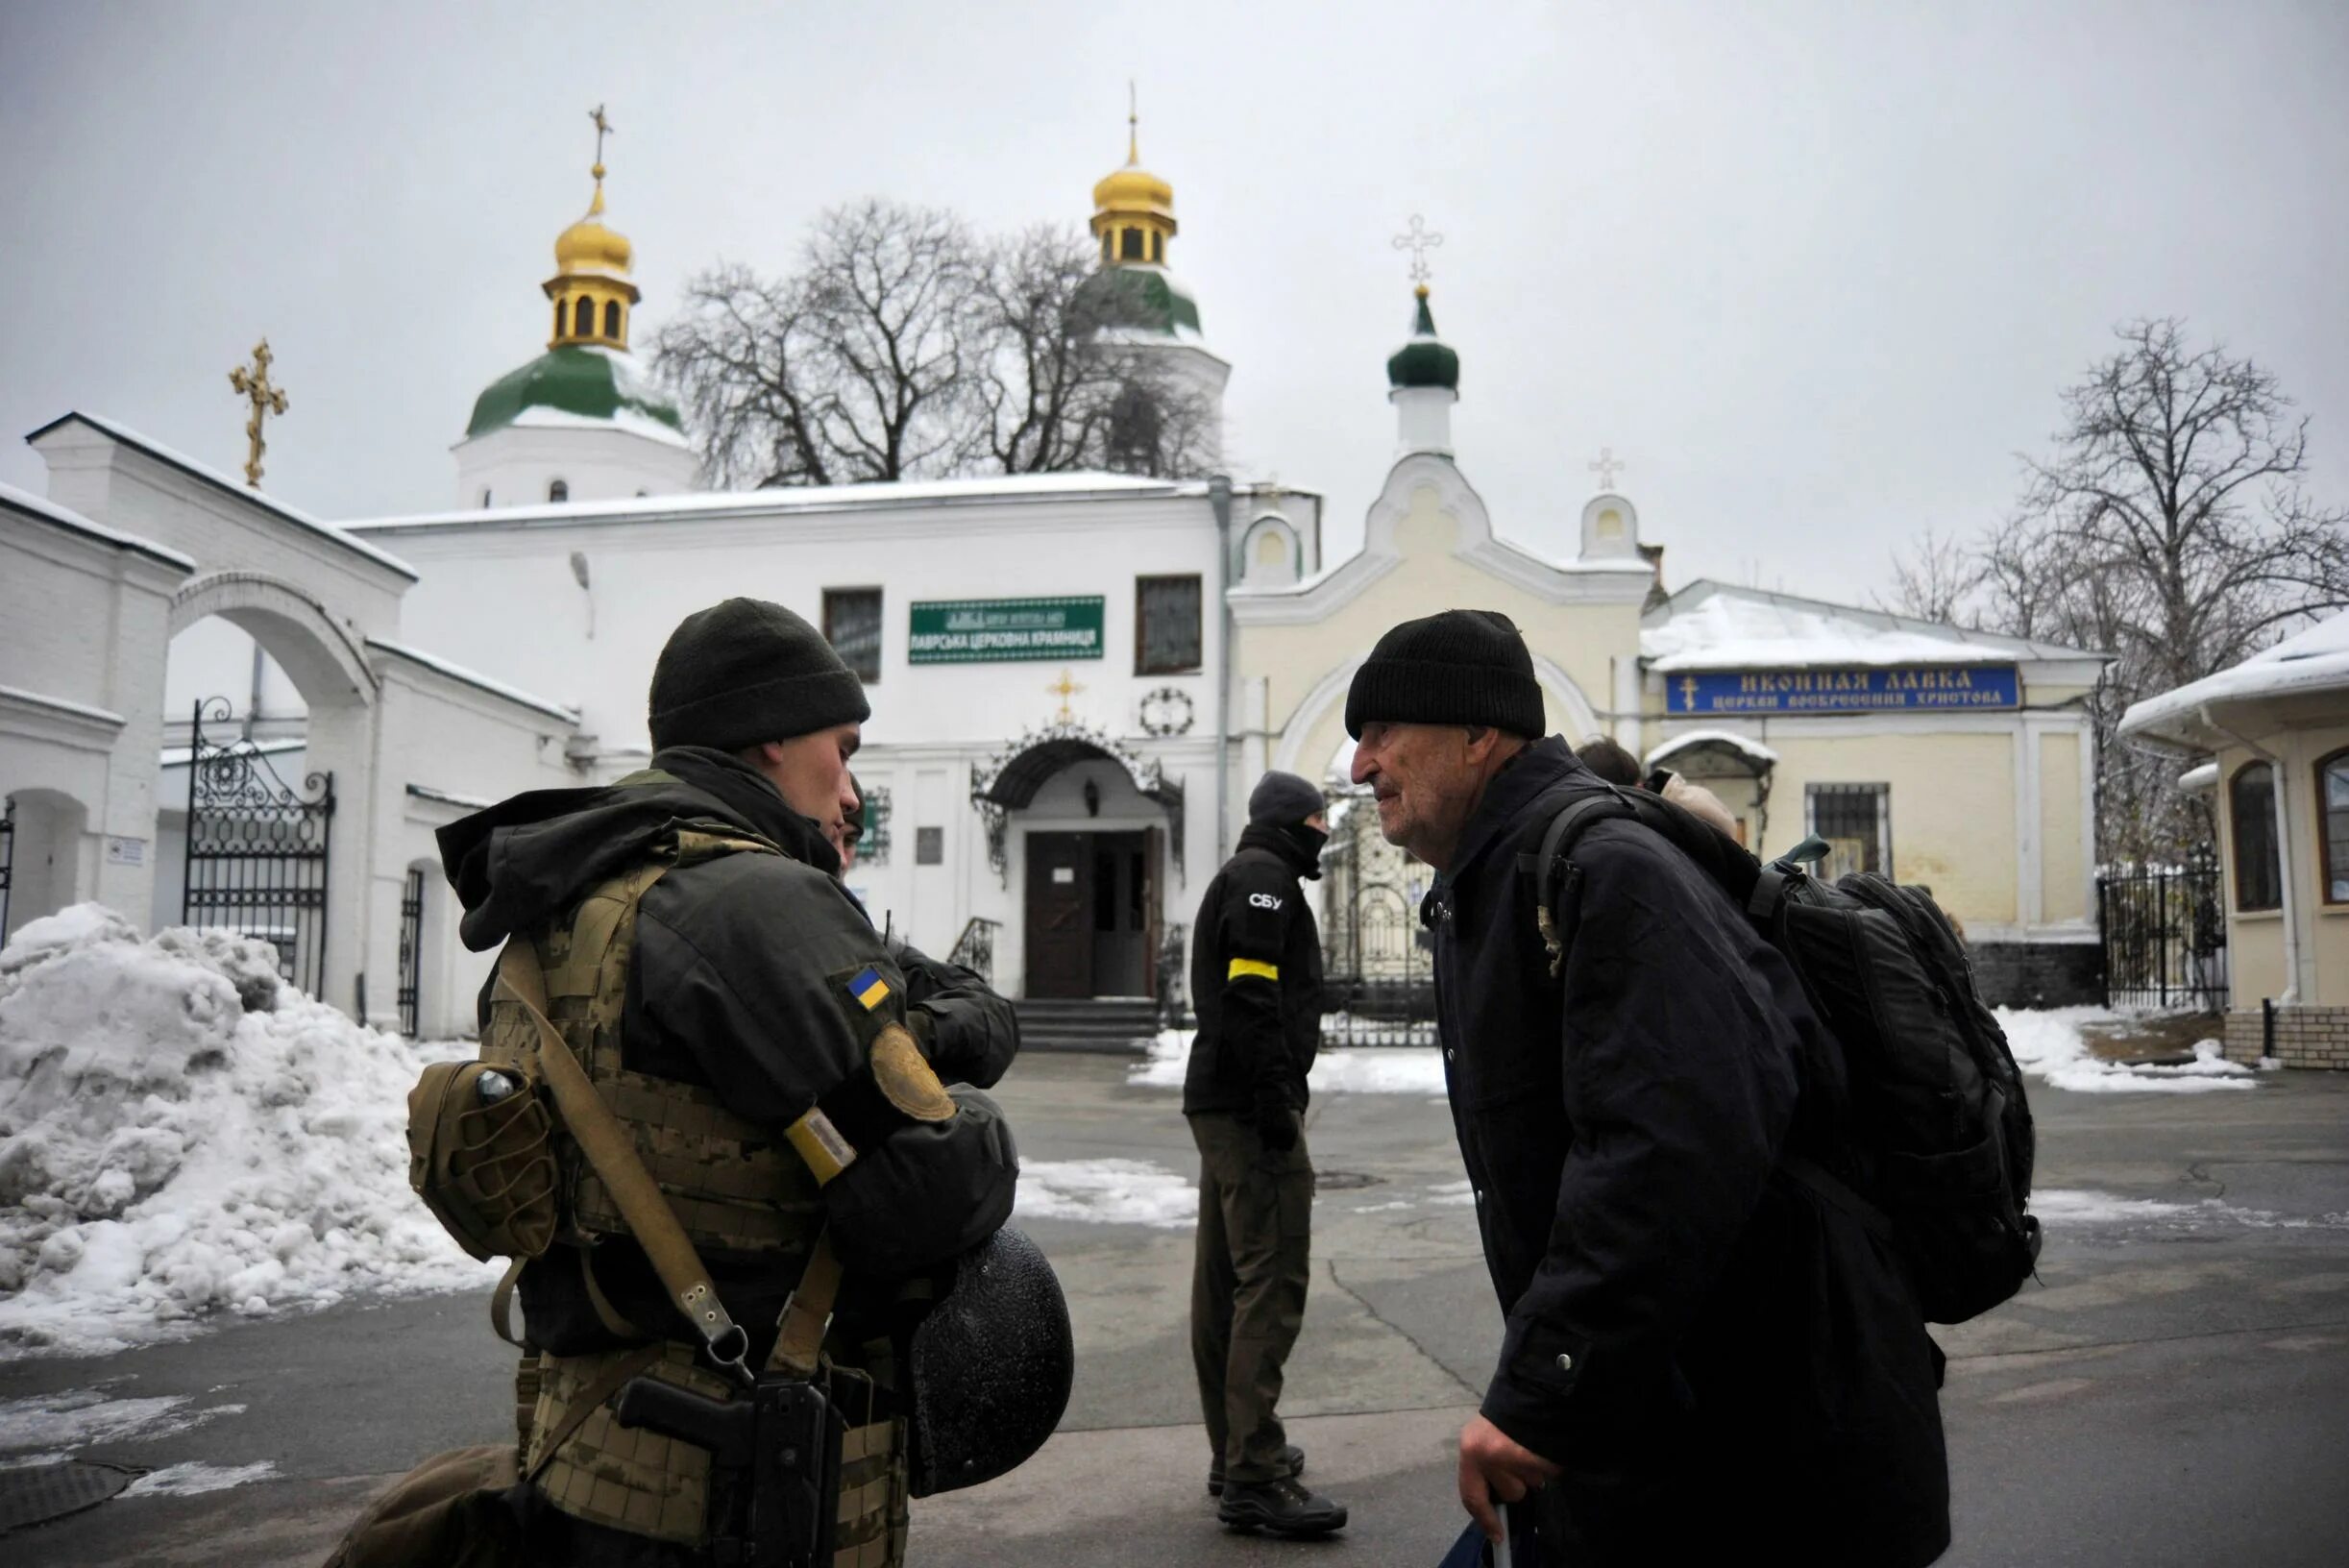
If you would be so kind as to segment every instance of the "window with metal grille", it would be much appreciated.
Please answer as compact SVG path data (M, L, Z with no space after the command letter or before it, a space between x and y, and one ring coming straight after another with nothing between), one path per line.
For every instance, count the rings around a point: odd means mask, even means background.
M422 925L425 896L425 872L422 868L409 868L404 886L399 933L397 1005L401 1033L411 1039L418 1037L421 986Z
M917 828L917 866L933 866L943 865L943 828L939 826L925 826Z
M2232 820L2237 909L2245 912L2272 910L2281 908L2281 876L2276 830L2274 774L2269 764L2254 761L2236 772L2229 788L2229 814Z
M825 589L822 598L823 634L843 659L868 685L881 678L882 590L878 588Z
M859 865L879 866L887 863L892 844L891 826L892 809L891 791L885 786L864 785L863 789L864 802L864 832L855 845Z
M1142 576L1137 578L1137 674L1181 674L1197 671L1202 665L1201 627L1202 577L1194 575L1176 576Z
M1806 787L1807 830L1829 843L1829 853L1820 866L1819 875L1829 882L1853 871L1891 875L1892 859L1890 836L1889 784L1814 784Z

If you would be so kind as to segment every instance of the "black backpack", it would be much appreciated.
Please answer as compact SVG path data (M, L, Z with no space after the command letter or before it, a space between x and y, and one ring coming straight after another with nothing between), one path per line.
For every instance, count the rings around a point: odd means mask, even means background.
M1863 1220L1903 1258L1928 1322L1961 1323L2009 1299L2033 1273L2042 1239L2039 1222L2026 1210L2034 1161L2033 1122L2019 1069L1998 1022L1979 998L1965 949L1948 919L1925 892L1869 872L1823 883L1791 855L1765 867L1731 839L1655 794L1609 788L1576 798L1554 818L1536 859L1537 915L1555 975L1563 952L1555 915L1577 841L1597 821L1634 818L1674 843L1719 882L1790 965L1843 1055L1848 1086L1847 1133L1854 1182L1847 1182L1798 1151L1781 1157L1785 1173Z

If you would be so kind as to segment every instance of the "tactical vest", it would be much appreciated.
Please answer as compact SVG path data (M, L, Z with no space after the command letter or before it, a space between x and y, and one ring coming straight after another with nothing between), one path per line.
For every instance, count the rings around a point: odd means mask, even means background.
M531 943L546 980L547 1015L620 1122L696 1248L736 1255L804 1252L817 1241L823 1216L818 1180L790 1140L726 1110L713 1090L627 1070L622 1064L622 1020L639 906L647 891L669 870L737 852L778 853L764 840L682 826L654 861L598 886L564 920L538 934L511 938ZM523 1440L522 1469L556 1507L575 1518L655 1540L697 1547L710 1539L711 1460L706 1450L619 1424L609 1403L631 1375L648 1374L721 1400L737 1391L731 1382L697 1363L696 1345L671 1339L650 1346L575 1357L526 1356L516 1384ZM885 1412L892 1373L887 1340L862 1347L827 1342L824 1373L847 1425L842 1458L835 1568L893 1568L903 1561L909 1513L907 1423ZM558 1122L552 1139L558 1168L556 1239L576 1246L633 1234L604 1184ZM521 1065L534 1050L538 1027L522 1001L495 992L478 1055L490 1066ZM615 1331L636 1334L604 1300L585 1268L590 1298Z

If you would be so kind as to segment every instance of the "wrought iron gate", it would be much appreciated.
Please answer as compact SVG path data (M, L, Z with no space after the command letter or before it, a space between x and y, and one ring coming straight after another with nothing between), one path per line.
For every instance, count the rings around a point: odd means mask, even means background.
M1335 805L1331 845L1325 857L1323 939L1325 976L1323 1041L1326 1045L1432 1045L1435 1041L1431 946L1419 919L1419 906L1432 872L1382 840L1374 802L1365 795Z
M398 982L396 1000L401 1032L409 1039L418 1038L421 981L421 936L425 891L425 872L420 867L407 870L401 909Z
M2223 1011L2228 998L2227 926L2221 899L2221 875L2214 857L2205 856L2183 866L2130 870L2099 877L2099 914L2105 968L2107 1004Z
M12 860L15 831L15 802L12 796L0 809L0 942L4 942L8 931L8 914L12 877Z
M248 741L216 742L206 737L207 723L226 734L234 712L227 698L199 700L191 728L185 875L182 920L192 925L224 927L272 943L283 977L316 996L324 983L329 873L329 832L335 804L331 773L310 772L298 790L284 783L262 752Z

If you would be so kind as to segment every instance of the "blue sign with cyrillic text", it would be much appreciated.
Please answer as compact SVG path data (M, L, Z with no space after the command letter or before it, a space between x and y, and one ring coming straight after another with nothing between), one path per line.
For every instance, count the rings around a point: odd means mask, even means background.
M1672 673L1665 676L1668 715L1779 715L1857 713L1882 711L1996 711L2019 707L2019 682L2016 667L1984 665Z

